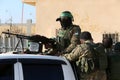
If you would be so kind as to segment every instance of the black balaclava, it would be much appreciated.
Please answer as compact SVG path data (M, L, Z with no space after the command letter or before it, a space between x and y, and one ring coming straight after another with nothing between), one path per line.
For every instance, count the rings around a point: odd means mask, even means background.
M66 29L70 27L71 24L72 26L72 21L70 17L62 17L60 21L61 27L64 29Z

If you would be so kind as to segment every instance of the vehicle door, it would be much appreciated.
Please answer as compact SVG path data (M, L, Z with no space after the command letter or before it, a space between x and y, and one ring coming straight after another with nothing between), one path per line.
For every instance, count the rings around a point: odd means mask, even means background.
M22 72L22 68L21 63L17 62L17 59L0 59L0 80L23 80Z

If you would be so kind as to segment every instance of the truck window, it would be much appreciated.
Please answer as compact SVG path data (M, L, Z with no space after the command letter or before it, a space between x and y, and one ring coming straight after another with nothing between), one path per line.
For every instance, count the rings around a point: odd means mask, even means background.
M1 65L0 63L0 80L14 80L14 65L12 64L6 64L2 63Z
M22 64L23 68L24 80L64 80L63 72L61 64Z

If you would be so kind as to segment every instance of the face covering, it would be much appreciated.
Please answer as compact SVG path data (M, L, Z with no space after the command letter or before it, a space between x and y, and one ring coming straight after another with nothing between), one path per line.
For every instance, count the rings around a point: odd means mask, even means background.
M61 18L60 23L63 29L65 29L69 28L72 23L72 22L71 18L67 17L63 17L65 18Z

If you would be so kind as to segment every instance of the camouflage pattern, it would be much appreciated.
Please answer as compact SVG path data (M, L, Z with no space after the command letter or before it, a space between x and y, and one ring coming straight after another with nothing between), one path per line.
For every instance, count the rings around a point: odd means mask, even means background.
M62 28L58 30L57 35L57 42L59 43L59 47L58 47L60 51L69 52L71 52L76 46L76 45L80 43L79 39L80 40L79 38L81 31L80 27L77 25L72 25L67 29L62 29Z
M65 57L70 61L76 61L76 64L79 63L79 62L81 58L82 57L86 55L88 55L88 57L89 57L93 56L89 53L91 52L88 52L90 48L86 43L88 43L93 45L95 44L88 40L86 41L85 42L85 43L78 45L72 52L68 54L64 54L63 56ZM104 70L102 71L98 69L97 69L93 72L86 74L81 74L80 72L80 68L79 70L80 66L77 66L79 74L80 80L106 80L106 72Z

